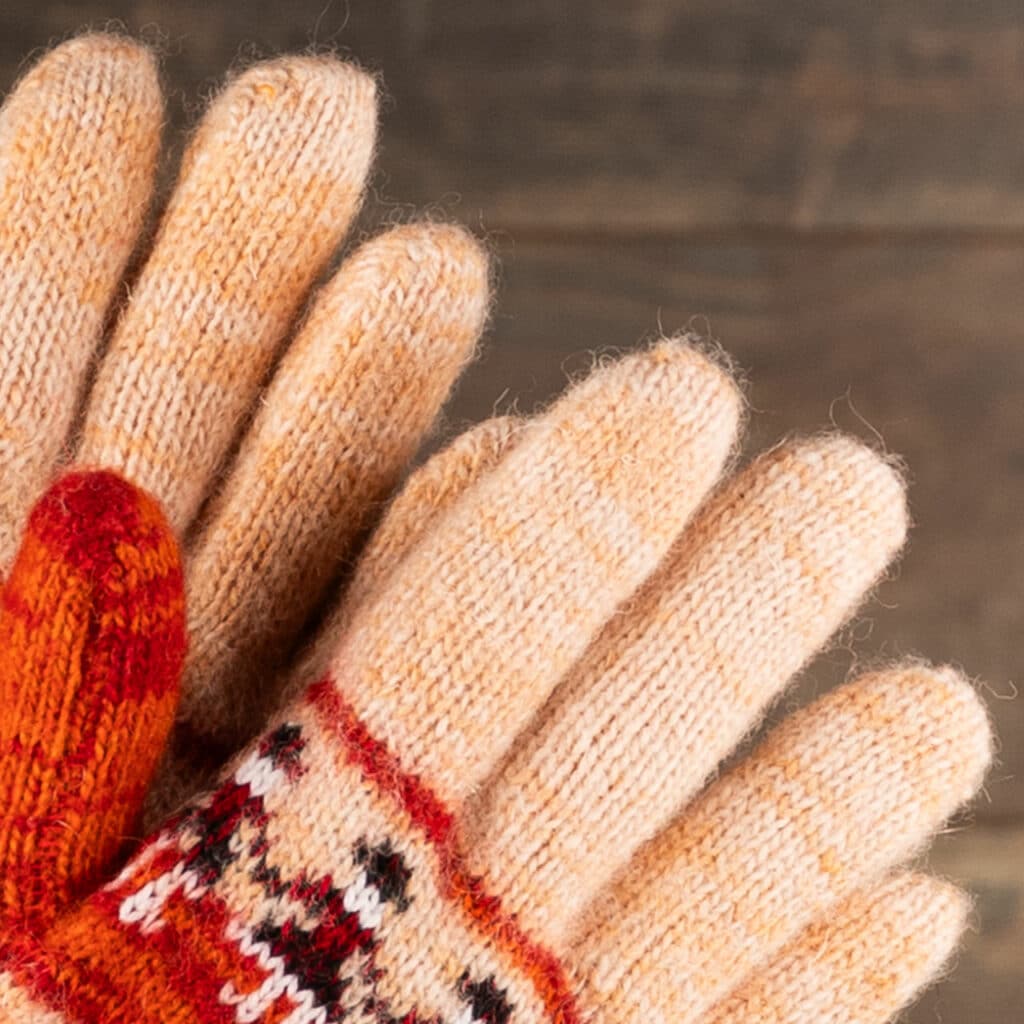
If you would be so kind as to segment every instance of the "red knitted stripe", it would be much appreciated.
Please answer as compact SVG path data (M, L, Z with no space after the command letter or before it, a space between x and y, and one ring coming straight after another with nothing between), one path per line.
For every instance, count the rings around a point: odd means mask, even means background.
M238 944L225 937L230 915L224 901L210 892L203 896L201 909L178 893L169 900L162 915L163 926L148 935L134 928L126 929L118 923L118 911L122 898L120 894L104 892L92 902L96 910L106 914L113 932L130 932L134 959L148 969L160 964L172 972L152 986L149 993L142 992L134 985L135 998L145 1000L147 1009L158 1009L166 1000L169 991L192 1008L193 1014L182 1019L189 1022L200 1021L204 1024L236 1024L235 1008L221 1002L219 995L226 982L231 981L239 991L246 992L258 988L265 974L254 959L239 957ZM182 984L181 965L187 965L187 984Z
M521 928L515 916L503 910L499 897L487 892L482 879L469 873L460 845L454 817L437 795L417 776L407 772L387 746L372 735L329 677L307 690L307 700L315 707L323 727L342 744L347 761L360 769L366 779L398 803L436 849L442 893L469 915L478 930L505 954L514 967L530 979L552 1019L559 1024L581 1024L581 1016L562 963L549 949L535 941Z
M104 1000L99 977L91 985L65 984L68 965L53 961L45 949L41 948L29 934L5 936L0 945L5 970L39 1003L68 1021L102 1021L105 1010ZM156 1024L139 1015L135 1020L136 1024ZM67 998L73 990L74 1000Z

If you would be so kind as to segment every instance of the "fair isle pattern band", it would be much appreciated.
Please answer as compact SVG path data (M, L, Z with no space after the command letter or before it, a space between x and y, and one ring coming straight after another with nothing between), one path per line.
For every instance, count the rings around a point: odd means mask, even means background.
M218 1024L523 1024L543 1014L554 1024L581 1024L573 992L558 958L528 937L465 865L452 815L421 779L402 771L394 755L366 729L332 681L312 686L299 713L267 733L215 792L201 800L150 842L121 875L84 906L70 935L56 928L40 951L11 959L13 972L42 1002L81 1024L105 1024L120 1020ZM324 741L377 801L391 805L394 838L363 834L337 837L337 872L290 865L280 849L281 809L304 798L299 789L313 777L307 761ZM471 942L463 942L461 967L445 979L450 999L420 1006L394 974L421 970L423 951L402 936L401 924L416 899L430 902L434 892L443 900L429 915L458 917ZM415 842L432 853L431 863L414 853ZM238 913L237 893L244 893L245 912Z
M397 800L435 847L441 892L472 918L482 938L504 952L510 964L530 978L555 1024L581 1024L581 1016L562 964L550 950L533 940L522 930L513 916L504 912L498 897L488 893L482 880L472 875L466 868L453 816L439 799L418 777L405 773L389 749L371 735L336 686L326 680L309 688L308 698L319 712L322 722L343 745L351 762L357 765L365 776Z

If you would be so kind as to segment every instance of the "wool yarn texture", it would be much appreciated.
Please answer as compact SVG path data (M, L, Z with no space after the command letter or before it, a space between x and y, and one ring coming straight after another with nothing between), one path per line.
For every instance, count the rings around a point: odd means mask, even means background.
M6 936L0 976L0 1021L56 1024L389 1021L458 1024L638 1024L653 1021L711 1024L748 1020L886 1022L948 959L964 919L964 898L949 885L905 870L904 865L978 788L991 757L990 725L974 689L953 669L908 661L861 676L794 713L740 760L720 768L791 678L849 616L901 546L907 524L902 482L885 459L848 437L829 435L788 442L731 473L743 405L729 373L686 340L665 340L598 369L531 421L487 426L438 473L420 478L442 506L421 531L390 524L381 550L402 551L400 564L377 561L330 652L310 659L319 674L223 772L216 786L155 832L117 876L45 928Z
M5 928L37 933L53 922L58 913L109 877L109 865L125 851L128 837L139 834L142 801L173 723L185 650L185 615L181 563L173 534L156 502L112 473L69 473L52 485L32 511L13 568L0 593L0 915Z
M371 167L376 135L376 84L367 73L329 56L284 57L254 65L231 77L195 129L160 220L149 226L164 114L155 58L144 46L122 37L94 33L70 40L41 57L16 86L0 113L0 576L9 572L30 507L64 464L112 469L157 498L184 546L191 644L182 684L183 700L175 750L151 799L163 807L180 791L193 792L200 764L216 762L259 732L279 698L296 640L338 583L357 541L400 479L482 332L489 305L489 264L482 247L460 227L429 222L395 226L357 246L334 274L326 274L357 213Z

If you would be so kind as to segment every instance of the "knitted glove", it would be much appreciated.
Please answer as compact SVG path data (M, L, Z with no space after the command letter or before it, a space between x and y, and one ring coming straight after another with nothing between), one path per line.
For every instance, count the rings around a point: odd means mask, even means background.
M33 510L11 573L0 593L0 917L3 927L40 932L62 908L94 889L137 828L142 799L172 726L185 650L184 605L180 561L173 535L154 501L111 473L72 473L55 482Z
M39 933L62 910L94 889L131 846L143 802L174 720L185 653L185 617L180 564L174 537L155 501L110 472L68 473L49 488L30 516L13 569L0 594L0 784L0 863L4 863L0 922ZM512 421L497 418L468 431L412 475L366 548L342 609L366 599L431 520L497 459L512 437ZM337 615L331 629L346 628Z
M0 984L0 1021L173 1022L560 1022L885 1020L942 963L957 935L964 900L943 884L913 875L890 875L980 784L992 748L986 716L972 689L951 670L908 664L860 678L793 715L749 755L707 782L788 679L845 618L903 541L905 515L901 482L879 457L842 436L791 443L770 452L711 492L734 445L740 402L729 377L686 344L666 342L597 372L519 434L497 466L469 487L355 609L324 675L230 766L217 789L151 839L118 878L44 932L11 936Z
M362 245L311 299L309 291L349 228L364 190L375 140L375 85L366 74L329 58L290 57L254 66L231 80L198 126L154 238L145 240L132 271L124 269L139 240L153 188L163 112L153 57L139 45L122 38L92 34L57 47L27 73L0 113L0 576L8 571L28 509L62 461L114 468L158 497L176 531L186 537L191 649L185 673L181 769L203 750L234 749L259 731L276 699L273 683L284 658L374 510L398 479L479 337L488 304L487 261L479 246L458 227L426 224L396 227ZM90 368L108 321L114 326L97 371Z

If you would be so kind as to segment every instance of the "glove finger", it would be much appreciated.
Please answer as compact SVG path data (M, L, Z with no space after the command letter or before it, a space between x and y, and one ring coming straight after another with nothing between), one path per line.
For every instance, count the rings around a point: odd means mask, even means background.
M791 716L754 753L715 784L683 816L646 846L613 890L593 902L573 956L586 992L585 1002L616 1023L661 1016L687 1022L695 1020L832 906L915 852L958 806L975 794L991 756L992 739L985 711L973 689L952 670L912 665L860 678Z
M333 613L329 615L306 656L287 675L281 685L279 698L282 705L298 697L307 685L322 677L340 638L347 630L354 611L374 598L411 549L471 485L497 464L514 442L520 423L512 418L496 417L468 430L410 475L360 555L356 572ZM209 745L179 723L172 739L171 748L147 794L146 815L150 830L159 826L168 814L212 781L225 760L214 748L210 757L206 757Z
M452 507L474 483L497 466L517 441L524 422L510 415L491 418L465 431L411 475L394 499L360 555L352 580L346 588L336 613L323 631L324 638L342 636L356 610L373 600L408 554L442 518L442 514ZM313 669L316 676L321 670Z
M65 443L86 369L144 218L158 154L163 105L152 55L143 47L115 36L89 35L65 43L44 56L21 81L0 112L0 395L0 463L3 467L3 485L0 489L0 574L9 569L30 507L42 492Z
M183 683L183 718L208 741L227 750L237 749L262 728L281 691L270 684L310 614L338 573L356 536L369 525L369 516L396 483L478 341L488 306L488 263L481 246L459 227L421 224L396 228L362 246L318 297L310 318L290 347L245 438L229 480L189 558L189 628L194 639ZM259 666L263 679L253 680L253 665Z
M0 599L0 910L3 919L38 929L62 907L88 891L110 867L135 827L145 791L173 721L185 644L183 583L176 543L156 502L112 473L69 473L54 484L32 511L19 553Z
M364 188L375 136L375 91L371 78L349 66L324 58L284 58L251 68L230 84L210 108L184 158L179 180L147 261L113 337L90 398L78 458L82 464L114 467L161 499L173 526L180 532L194 517L305 294L348 228Z
M497 466L517 442L524 425L522 420L505 416L492 418L465 431L415 471L403 485L360 554L352 580L346 587L337 606L317 632L317 636L308 653L290 673L279 702L283 705L298 697L307 686L322 678L338 645L338 639L347 632L358 609L375 600L407 556L422 539L444 519L444 515L474 484Z
M850 1024L886 1024L938 976L955 949L964 928L970 903L966 895L954 886L928 876L909 873L895 876L869 890L857 892L832 914L808 928L767 966L759 970L704 1018L704 1024Z
M907 526L902 484L890 467L871 451L848 438L836 436L789 444L766 454L729 482L691 524L657 573L628 611L616 617L554 696L539 726L514 750L507 765L477 803L471 848L474 868L500 888L511 908L555 945L594 893L686 803L761 715L769 701L844 620L901 545Z
M740 401L731 379L696 350L680 342L665 342L595 373L527 428L502 464L478 483L413 551L371 605L358 611L330 666L338 693L327 694L328 702L341 694L372 735L386 738L406 770L423 776L451 804L458 804L479 782L618 606L652 572L717 477L735 439Z

